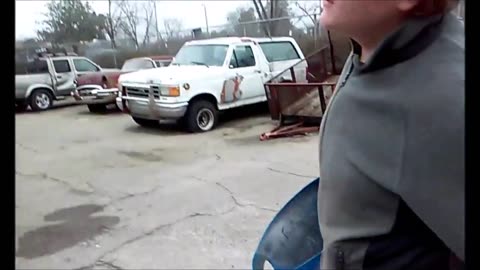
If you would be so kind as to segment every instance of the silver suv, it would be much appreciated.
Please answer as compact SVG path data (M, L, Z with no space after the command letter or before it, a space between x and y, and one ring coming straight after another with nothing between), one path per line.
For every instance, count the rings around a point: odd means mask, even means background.
M76 87L75 82L76 78L88 73L102 71L101 67L89 59L84 57L74 56L56 56L52 57L47 57L39 58L27 65L26 71L26 75L15 75L15 103L18 109L26 109L29 105L33 111L40 111L49 109L53 104L53 100L65 99Z

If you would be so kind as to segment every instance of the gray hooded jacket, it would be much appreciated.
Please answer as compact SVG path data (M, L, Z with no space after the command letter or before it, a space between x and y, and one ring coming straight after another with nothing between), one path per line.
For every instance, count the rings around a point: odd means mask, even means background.
M321 269L451 269L452 261L461 264L464 257L464 190L465 186L464 163L464 62L464 26L452 15L439 16L410 20L385 40L366 64L359 61L359 47L355 44L342 73L336 90L329 104L320 129L320 184L318 194L319 225L324 241Z

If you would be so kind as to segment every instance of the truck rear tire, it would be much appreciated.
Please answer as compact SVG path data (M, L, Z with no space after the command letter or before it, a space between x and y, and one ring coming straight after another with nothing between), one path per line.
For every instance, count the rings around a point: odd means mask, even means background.
M197 100L192 103L189 107L187 111L185 121L186 127L188 131L193 133L198 132L204 132L212 130L216 125L218 121L218 113L216 108L214 104L209 101L205 100Z
M30 106L33 112L34 111L41 111L48 110L53 104L53 97L51 93L47 90L42 89L38 89L33 92L30 97Z
M88 104L88 108L90 112L94 113L98 113L105 112L107 110L106 105L102 104Z
M158 127L159 125L159 121L155 120L154 120L139 118L132 116L133 121L139 125L143 127L147 127L151 128L154 127Z

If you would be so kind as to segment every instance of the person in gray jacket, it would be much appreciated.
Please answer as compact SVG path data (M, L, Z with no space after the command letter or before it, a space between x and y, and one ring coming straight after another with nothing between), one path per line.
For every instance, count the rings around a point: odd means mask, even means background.
M319 223L324 242L320 269L462 269L464 264L465 167L464 146L465 81L464 26L450 11L457 3L453 0L361 0L357 1L339 0L324 0L320 23L329 30L344 34L352 39L352 52L347 60L322 122L320 132L320 181L318 193L318 207Z

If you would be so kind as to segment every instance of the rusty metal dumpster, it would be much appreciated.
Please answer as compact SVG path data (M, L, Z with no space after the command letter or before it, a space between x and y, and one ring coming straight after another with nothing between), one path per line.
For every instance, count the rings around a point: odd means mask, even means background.
M325 46L303 60L308 62L307 83L297 83L294 72L295 65L274 77L264 85L268 102L269 109L272 119L279 121L279 126L270 132L263 133L260 137L261 141L274 138L297 135L318 131L321 119L326 109L326 106L330 97L333 93L338 77L333 62L330 69L327 64L326 55L330 50L330 46ZM285 72L290 72L290 77L293 81L278 81Z

